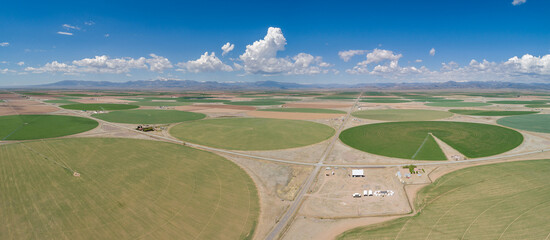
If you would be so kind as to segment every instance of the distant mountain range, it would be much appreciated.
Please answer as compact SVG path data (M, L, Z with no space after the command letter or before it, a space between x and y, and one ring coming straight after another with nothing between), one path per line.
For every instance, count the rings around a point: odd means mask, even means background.
M523 83L501 82L483 82L479 81L467 82L456 82L452 81L433 83L366 83L349 85L343 84L305 84L270 81L244 82L223 82L207 81L203 82L191 80L144 80L121 82L97 81L66 80L48 84L13 87L9 88L26 89L58 89L77 90L81 89L86 90L119 89L124 90L229 90L279 90L302 89L351 89L362 88L376 90L421 90L466 89L506 89L529 90L550 90L550 83Z

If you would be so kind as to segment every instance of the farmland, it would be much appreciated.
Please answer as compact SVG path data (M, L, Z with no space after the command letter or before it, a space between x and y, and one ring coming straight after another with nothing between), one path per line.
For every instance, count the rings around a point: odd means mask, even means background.
M413 109L391 109L387 110L364 110L351 113L355 117L367 119L379 120L386 121L418 121L433 120L447 118L454 114L448 112L431 110Z
M93 111L103 111L120 110L124 110L138 108L139 106L127 104L112 104L106 103L104 104L75 104L61 105L62 108L74 110Z
M326 140L334 134L334 129L322 124L304 121L294 120L262 119L248 118L229 118L225 119L210 119L185 123L182 123L172 128L170 133L174 136L182 140L213 147L226 149L243 150L267 150L291 148L309 145Z
M264 100L260 100L242 101L224 102L224 104L233 105L254 106L262 106L279 105L283 105L284 103L284 102L276 100L270 100L262 99Z
M8 116L0 116L0 140L21 140L38 139L59 137L87 131L99 126L97 122L93 120L85 118L71 116L49 115L10 115Z
M391 157L410 159L415 155L424 140L431 133L461 153L470 158L484 157L494 155L508 151L516 147L523 142L523 138L521 134L512 130L492 125L460 122L435 122L394 122L364 125L348 129L342 132L340 136L341 141L354 148L371 153ZM442 157L434 152L438 152L438 147L432 144L433 148L426 153L426 155ZM414 158L420 160L446 160L442 158L432 159L422 159Z
M523 101L517 100L515 101L489 101L489 103L498 104L517 104L521 105L530 104L544 104L548 102L549 101Z
M364 99L360 101L362 102L375 103L403 103L410 102L410 101L402 99Z
M106 121L120 123L143 124L160 124L173 123L196 120L201 119L206 117L206 115L199 113L195 113L182 111L170 110L121 110L107 113L93 114L92 116Z
M535 115L516 116L503 118L497 121L498 124L517 129L535 132L550 133L550 114L539 114Z
M174 144L139 140L96 138L83 139L70 139L41 141L0 146L0 163L3 167L2 174L0 205L2 216L0 220L0 239L57 239L61 237L73 239L105 239L109 238L126 239L146 238L157 239L241 239L251 237L258 220L259 204L256 189L250 177L235 164L217 155ZM80 173L80 177L73 177L73 171Z
M454 109L450 109L449 112L465 115L482 116L508 116L519 115L534 114L539 112L531 111L505 111L485 110L472 110Z
M339 110L326 109L312 108L269 108L265 109L261 109L258 111L263 111L282 112L287 112L306 113L327 113L342 114L346 113L346 112Z
M398 239L407 231L426 238L425 229L414 230L429 220L421 216L430 208L425 192L420 187L440 178L456 186L461 186L444 175L465 167L492 162L510 162L529 159L550 159L550 136L547 132L548 110L529 108L521 104L490 104L478 96L449 92L388 92L368 91L361 95L357 90L324 90L306 91L127 92L121 91L43 91L23 96L9 92L0 94L0 140L0 191L9 193L0 197L1 239L57 238L91 239L285 239L333 239L345 232L341 237L363 238L366 230L369 236L385 236L396 231L384 228L407 221ZM497 101L548 101L542 97L522 93L509 98L499 97ZM369 189L393 191L393 196L351 196ZM434 233L440 230L447 235L449 219L443 218L430 234L429 238L446 238ZM489 182L481 173L510 177L506 173L484 170L477 173L480 182ZM411 196L419 196L417 207L423 213L413 217L411 206L415 205ZM356 169L364 169L365 178L351 178L350 173ZM156 124L148 132L136 131L135 126ZM508 238L530 239L528 233L515 233ZM282 236L271 238L279 229L288 229ZM483 238L473 232L463 236L473 239ZM484 201L495 201L502 195L494 195ZM454 219L458 225L464 224L459 215ZM477 183L467 180L464 187ZM516 165L506 168L515 173ZM67 106L81 111L66 111ZM485 189L467 189L472 193ZM415 218L425 219L413 224Z
M550 170L550 160L535 160L518 162L494 164L463 169L446 175L421 190L416 198L415 205L419 213L411 217L406 217L376 225L353 229L343 233L337 239L490 239L544 239L548 237L550 226L550 222L546 221L550 211L550 184L547 180L547 174Z
M426 106L439 107L479 107L492 105L490 103L472 102L431 102L433 103L429 103L425 104Z

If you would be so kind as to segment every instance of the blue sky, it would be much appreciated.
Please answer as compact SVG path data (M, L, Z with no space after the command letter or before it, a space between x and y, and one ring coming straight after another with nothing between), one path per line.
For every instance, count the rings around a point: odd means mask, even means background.
M271 80L310 83L336 83L495 80L523 82L550 82L550 1L542 0L462 1L351 1L343 2L291 1L264 2L258 1L116 1L5 1L0 11L0 85L8 86L45 83L68 79L121 81L159 79L181 79L225 81L246 81ZM221 48L226 42L232 50L224 54Z

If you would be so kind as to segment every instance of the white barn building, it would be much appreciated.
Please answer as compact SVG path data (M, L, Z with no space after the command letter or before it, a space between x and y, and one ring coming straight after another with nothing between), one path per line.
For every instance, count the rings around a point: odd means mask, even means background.
M352 177L365 177L364 172L364 170L362 169L352 169Z

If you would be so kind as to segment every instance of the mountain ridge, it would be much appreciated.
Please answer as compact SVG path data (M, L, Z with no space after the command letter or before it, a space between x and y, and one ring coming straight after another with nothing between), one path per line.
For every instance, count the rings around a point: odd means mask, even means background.
M526 83L498 82L494 81L490 82L477 81L461 82L450 81L446 82L414 83L371 83L349 84L304 84L287 82L269 81L245 82L226 82L206 81L184 80L139 80L123 82L99 81L69 80L64 80L47 84L10 87L2 87L6 89L65 89L69 90L116 89L137 90L144 89L167 90L165 89L192 90L270 90L277 89L281 90L300 89L347 89L358 88L402 90L419 90L442 89L507 89L530 90L550 90L550 83Z

